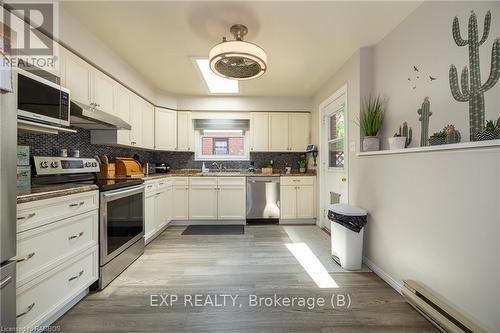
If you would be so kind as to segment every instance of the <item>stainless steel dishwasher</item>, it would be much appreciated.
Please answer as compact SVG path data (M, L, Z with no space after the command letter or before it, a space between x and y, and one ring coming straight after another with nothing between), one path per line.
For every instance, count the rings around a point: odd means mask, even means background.
M259 176L257 177L247 177L247 185L246 189L247 193L246 198L246 215L247 223L279 223L280 211L280 178L271 176L269 177Z

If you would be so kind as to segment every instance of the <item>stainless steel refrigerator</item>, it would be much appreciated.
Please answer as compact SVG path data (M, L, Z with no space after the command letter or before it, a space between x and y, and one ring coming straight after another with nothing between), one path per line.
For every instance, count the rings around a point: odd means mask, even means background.
M16 195L17 174L16 170L17 152L17 105L14 93L0 93L0 207L0 310L0 319L2 331L8 328L15 327L16 323L16 263L14 259L16 255Z

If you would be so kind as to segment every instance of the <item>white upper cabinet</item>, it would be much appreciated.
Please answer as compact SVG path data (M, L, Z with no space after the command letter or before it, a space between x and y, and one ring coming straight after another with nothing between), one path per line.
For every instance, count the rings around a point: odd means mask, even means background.
M161 108L155 108L155 150L163 150L172 151L177 149L177 112L172 110Z
M194 135L192 123L191 112L187 111L178 111L177 114L177 150L182 151L193 151L193 137Z
M116 82L113 89L114 111L115 115L119 117L128 123L130 123L130 92L126 88ZM130 130L117 130L117 144L126 145L130 145Z
M71 99L87 105L91 104L90 84L91 76L91 66L83 60L67 50L61 49L61 52L64 52L64 68L62 80L62 85L71 90L71 93L70 97Z
M142 115L143 119L142 120L142 148L154 149L155 141L154 143L155 113L154 106L151 104L141 99Z
M94 69L92 72L91 89L92 94L91 99L93 104L91 105L105 112L110 113L114 113L113 94L113 88L114 82L111 78L99 71Z
M304 152L307 146L310 142L310 114L306 113L289 113L289 150L296 152Z
M289 117L288 113L274 112L269 114L269 151L278 151L282 152L290 150L289 141ZM305 128L302 129L305 130Z
M142 134L143 124L142 126L143 119L142 114L143 106L143 102L141 98L136 95L131 95L130 104L130 124L132 128L130 132L130 144L133 146L142 147L143 142L142 139Z
M252 112L250 116L250 124L251 144L250 151L269 151L269 113L265 112Z

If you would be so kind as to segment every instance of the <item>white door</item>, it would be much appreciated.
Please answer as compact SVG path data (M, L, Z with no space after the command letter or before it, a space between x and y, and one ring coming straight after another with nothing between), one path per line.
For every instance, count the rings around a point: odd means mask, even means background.
M91 102L90 97L90 69L91 69L90 65L78 57L69 52L66 52L65 67L64 85L71 91L70 99L77 101L86 105L90 106Z
M113 80L104 74L94 69L92 72L93 77L92 84L92 90L91 88L92 95L91 99L95 107L102 111L112 114L114 113L113 104L113 87L114 83Z
M185 186L173 186L173 213L172 220L187 220L189 217L189 189L187 185Z
M177 150L182 151L192 151L192 140L194 133L192 129L192 125L191 112L187 111L181 111L177 113Z
M128 123L130 123L130 94L128 90L124 87L116 83L113 91L114 97L114 111L115 115L119 117ZM117 144L130 145L130 130L117 130Z
M142 101L142 146L145 148L154 149L154 120L155 122L154 106L146 101Z
M271 112L269 115L269 151L277 151L282 152L290 150L289 141L289 118L288 113L283 113Z
M320 140L320 148L321 152L320 157L320 189L318 201L320 206L320 214L319 219L321 226L331 228L327 215L329 204L337 202L348 203L348 170L347 166L348 158L348 149L346 149L346 144L348 136L347 132L348 128L346 119L348 119L347 96L347 86L344 86L323 102L320 106L320 125L321 131Z
M220 186L218 192L218 219L223 220L241 220L245 219L246 200L245 202L246 195L244 186Z
M304 152L307 146L310 142L310 113L289 113L289 142L290 150L296 152Z
M297 186L297 219L310 219L314 218L314 209L315 211L314 202L314 186L308 185L303 186Z
M164 150L171 151L176 150L177 146L177 113L176 111L160 108L155 108L155 149L160 150Z
M202 186L191 185L189 192L189 214L191 220L217 220L217 186Z
M297 191L296 186L280 186L280 211L281 219L293 219L297 218Z
M130 103L130 123L131 127L130 136L130 145L135 146L141 147L142 145L142 101L136 94L131 94Z
M251 144L250 151L269 151L269 113L265 112L252 112L251 115L250 125L251 131Z

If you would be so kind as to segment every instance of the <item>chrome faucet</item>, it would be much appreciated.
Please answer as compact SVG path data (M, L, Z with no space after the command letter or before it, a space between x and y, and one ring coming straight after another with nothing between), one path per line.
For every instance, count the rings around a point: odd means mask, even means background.
M223 167L222 163L219 164L215 162L214 163L213 161L212 166L214 166L220 171L218 172L222 172L223 168Z

